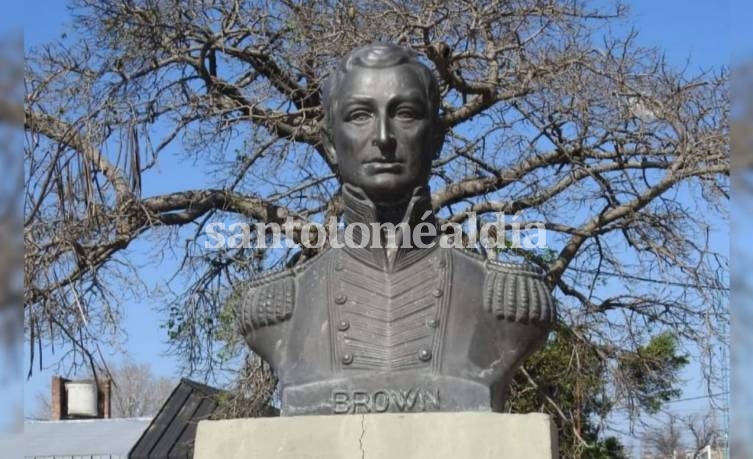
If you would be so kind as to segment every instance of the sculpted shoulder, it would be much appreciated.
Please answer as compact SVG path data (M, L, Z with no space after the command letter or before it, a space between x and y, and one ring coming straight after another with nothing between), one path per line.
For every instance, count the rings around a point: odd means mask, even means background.
M483 289L483 306L484 310L500 319L517 322L548 325L554 322L556 318L555 306L550 290L544 280L544 272L536 266L522 263L508 263L489 260L474 252L456 249L455 253L460 253L464 257L472 259L483 265L484 280Z
M556 317L554 302L550 291L544 280L544 273L534 266L526 264L508 263L501 263L488 261L484 287L484 307L487 312L494 314L498 318L510 321L547 325L553 323Z
M294 311L297 285L296 281L297 276L316 263L327 250L325 249L322 253L292 268L264 274L250 281L240 305L238 313L241 324L245 331L254 330L283 322L291 318Z
M246 331L257 329L282 322L290 318L293 312L295 299L295 275L293 269L287 269L282 271L266 274L250 282L243 298L238 312L241 324Z

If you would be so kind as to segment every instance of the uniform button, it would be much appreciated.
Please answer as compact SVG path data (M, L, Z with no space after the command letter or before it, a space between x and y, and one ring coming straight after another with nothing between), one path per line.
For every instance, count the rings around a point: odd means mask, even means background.
M346 295L342 294L338 294L335 299L335 302L340 305L345 304L348 298Z
M343 262L338 260L335 265L335 270L338 271L342 271L344 268L344 264Z
M426 349L422 349L418 351L418 356L419 360L424 361L428 361L430 360L432 356L432 352L430 350Z
M342 359L342 363L346 365L348 365L352 363L354 358L352 353L348 352L347 352L343 354Z
M431 328L437 328L439 324L439 320L435 319L429 319L427 322L427 326Z
M349 321L347 320L343 320L339 322L337 327L339 331L345 331L349 329L350 325Z
M432 291L432 294L433 296L438 298L442 296L443 295L443 291L441 289L437 288Z

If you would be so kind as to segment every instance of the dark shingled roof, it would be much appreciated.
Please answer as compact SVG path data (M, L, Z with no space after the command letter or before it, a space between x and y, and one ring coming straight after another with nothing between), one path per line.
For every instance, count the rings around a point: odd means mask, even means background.
M217 407L217 397L221 390L183 378L131 450L128 457L132 459L179 458L191 459L193 455L195 436L198 422L208 418Z

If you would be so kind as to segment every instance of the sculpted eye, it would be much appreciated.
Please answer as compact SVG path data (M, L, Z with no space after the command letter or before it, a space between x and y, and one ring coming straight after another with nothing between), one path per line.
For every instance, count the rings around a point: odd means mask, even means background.
M415 109L411 107L399 107L395 113L396 118L403 120L413 120L421 118L421 113Z
M368 111L364 110L355 110L347 114L347 121L360 122L364 122L369 120L372 118L372 114Z

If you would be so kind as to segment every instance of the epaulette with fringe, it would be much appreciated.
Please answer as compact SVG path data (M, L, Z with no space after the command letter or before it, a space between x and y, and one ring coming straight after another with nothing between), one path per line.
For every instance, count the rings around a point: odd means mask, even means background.
M249 283L247 292L243 299L240 314L241 322L245 328L250 325L252 329L273 325L289 319L293 314L295 299L295 276L327 252L329 248L325 248L315 256L291 268L264 274L253 280Z
M555 309L552 296L544 280L543 272L534 266L522 264L487 261L486 265L487 269L484 285L484 307L486 311L494 314L498 318L516 322L531 323L552 323L555 318Z
M286 270L267 274L251 282L242 302L240 313L241 322L245 327L249 326L254 329L282 322L290 318L293 312L295 299L295 276L291 268Z

